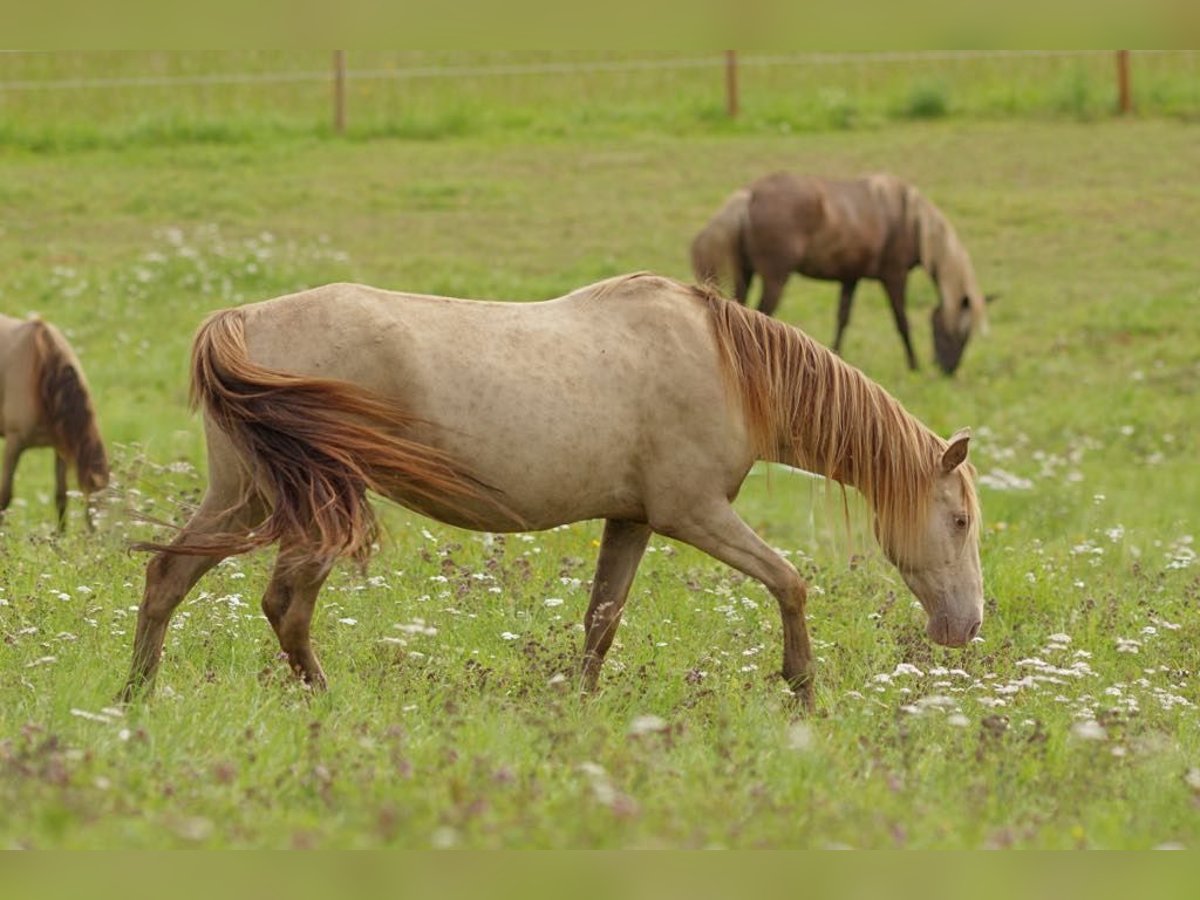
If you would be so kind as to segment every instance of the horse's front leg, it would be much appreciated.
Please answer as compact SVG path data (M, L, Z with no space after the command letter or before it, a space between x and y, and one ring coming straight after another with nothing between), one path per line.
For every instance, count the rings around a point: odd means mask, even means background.
M912 347L906 311L906 287L907 275L896 278L889 278L883 283L889 299L896 327L904 345L910 370L917 371L919 367Z
M746 525L727 503L714 501L707 506L693 506L680 521L654 525L656 530L690 544L764 584L775 598L780 610L783 635L782 676L807 713L814 711L813 671L810 642L805 619L806 585L794 566L784 559Z
M60 534L66 531L66 520L68 495L67 484L67 460L55 451L54 460L55 490L55 502L57 514L57 529Z
M595 690L600 670L607 652L614 638L633 579L650 537L651 528L643 523L611 519L606 521L588 609L585 618L585 643L581 671L581 691L586 694Z
M0 521L11 503L13 495L13 484L17 462L24 448L19 436L15 433L11 432L5 435L5 440L3 460L3 469L0 475Z

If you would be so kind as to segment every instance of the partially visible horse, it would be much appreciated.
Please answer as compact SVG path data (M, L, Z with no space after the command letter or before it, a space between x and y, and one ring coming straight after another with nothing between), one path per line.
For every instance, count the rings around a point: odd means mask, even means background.
M733 296L745 304L753 276L761 276L762 290L758 310L773 315L788 277L794 272L813 278L841 282L834 350L839 353L858 281L865 278L881 281L887 293L910 368L917 369L905 308L908 271L920 264L937 285L940 301L931 314L936 361L947 375L957 370L970 335L986 325L985 301L966 250L949 220L914 187L891 175L877 174L854 180L832 180L780 172L766 176L730 196L692 243L693 270L697 279L721 282L726 272L731 273Z
M0 477L0 515L10 506L17 460L27 448L52 447L55 453L55 498L59 531L65 529L67 502L67 468L73 466L81 492L88 498L84 517L89 529L94 527L91 495L107 486L109 478L108 462L83 369L64 336L53 325L37 318L22 320L0 315L0 420L4 441L3 471Z
M192 403L204 410L209 486L198 511L169 544L142 544L157 553L148 564L125 697L130 698L156 673L169 617L200 577L223 557L278 543L280 553L261 605L294 671L313 686L326 680L308 637L317 595L338 556L366 557L376 534L368 490L453 526L498 532L536 530L587 519L606 519L585 625L582 685L591 691L622 614L631 583L652 532L687 542L764 584L778 601L783 625L783 677L811 708L812 661L805 619L806 587L796 569L745 524L730 505L756 459L784 462L858 488L872 506L880 545L928 612L928 635L938 643L958 647L974 637L982 621L983 591L978 546L979 513L965 432L943 441L881 388L800 331L701 289L644 273L614 278L544 303L496 303L394 293L359 285L333 285L212 314L199 329L192 350Z

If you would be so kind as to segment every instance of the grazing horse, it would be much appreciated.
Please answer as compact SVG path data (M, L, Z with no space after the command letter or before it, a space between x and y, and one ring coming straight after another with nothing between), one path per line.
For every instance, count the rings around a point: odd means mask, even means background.
M4 439L3 473L0 477L0 516L9 507L12 498L14 474L19 457L27 448L49 446L55 450L55 496L59 531L65 529L67 502L67 467L73 465L80 490L89 498L84 511L88 529L94 528L90 495L108 485L109 467L82 366L62 334L55 326L36 318L21 320L0 315L0 422Z
M692 243L693 271L698 281L720 281L730 272L734 297L745 304L754 274L761 277L762 289L758 310L773 315L788 277L794 272L813 278L841 282L834 350L839 353L858 281L864 278L879 280L885 288L911 369L917 369L905 308L908 271L920 264L937 285L940 301L931 314L935 359L947 375L956 371L971 333L986 326L985 296L980 292L969 256L948 219L914 187L893 176L882 173L847 182L779 173L768 175L730 196Z
M542 303L497 303L395 293L341 283L213 314L201 325L192 348L192 403L204 411L210 484L197 512L169 544L140 544L156 553L148 565L125 699L150 680L158 667L164 635L173 611L204 572L226 556L277 543L281 549L261 605L295 673L316 687L326 680L308 637L317 594L338 556L366 557L375 532L368 490L453 526L498 532L537 530L582 520L606 519L585 625L581 686L593 689L649 537L656 532L692 545L763 583L778 601L783 623L783 676L810 709L812 661L805 619L806 586L795 569L742 521L730 505L756 459L783 462L858 488L873 508L878 541L928 612L928 635L941 645L960 646L974 637L982 620L983 594L978 547L979 514L965 432L945 441L924 427L885 391L802 332L702 289L644 273L615 278Z

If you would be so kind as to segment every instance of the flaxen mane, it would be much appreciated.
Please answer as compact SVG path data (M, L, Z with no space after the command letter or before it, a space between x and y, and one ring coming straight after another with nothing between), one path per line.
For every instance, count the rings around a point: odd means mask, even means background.
M693 290L707 305L725 373L740 396L746 420L761 458L796 464L809 471L857 488L869 502L877 516L880 538L898 562L908 558L919 541L940 456L948 444L912 416L881 387L799 330L726 299L700 286ZM959 466L963 497L973 528L979 524L978 506L969 465Z
M51 443L59 455L74 465L80 489L87 493L103 489L109 482L109 468L105 448L98 429L90 396L74 361L49 326L40 320L33 320L33 332L35 369L34 378L38 401L51 437Z
M959 331L958 322L962 298L967 297L970 313L969 331L986 329L986 302L977 282L971 261L951 222L913 186L900 183L905 195L905 226L914 237L922 266L939 287L944 326L950 331Z

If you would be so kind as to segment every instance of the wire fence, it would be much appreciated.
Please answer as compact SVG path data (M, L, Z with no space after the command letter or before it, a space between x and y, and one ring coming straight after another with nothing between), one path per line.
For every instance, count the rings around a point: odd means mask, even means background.
M270 131L348 131L430 137L494 129L557 133L634 124L671 129L726 127L733 112L739 128L840 128L896 117L1055 115L1098 117L1123 109L1145 115L1200 117L1200 51L1131 51L1058 51L1032 50L761 54L715 54L443 53L361 51L167 52L9 52L0 55L0 142L40 136L205 136L215 139Z

